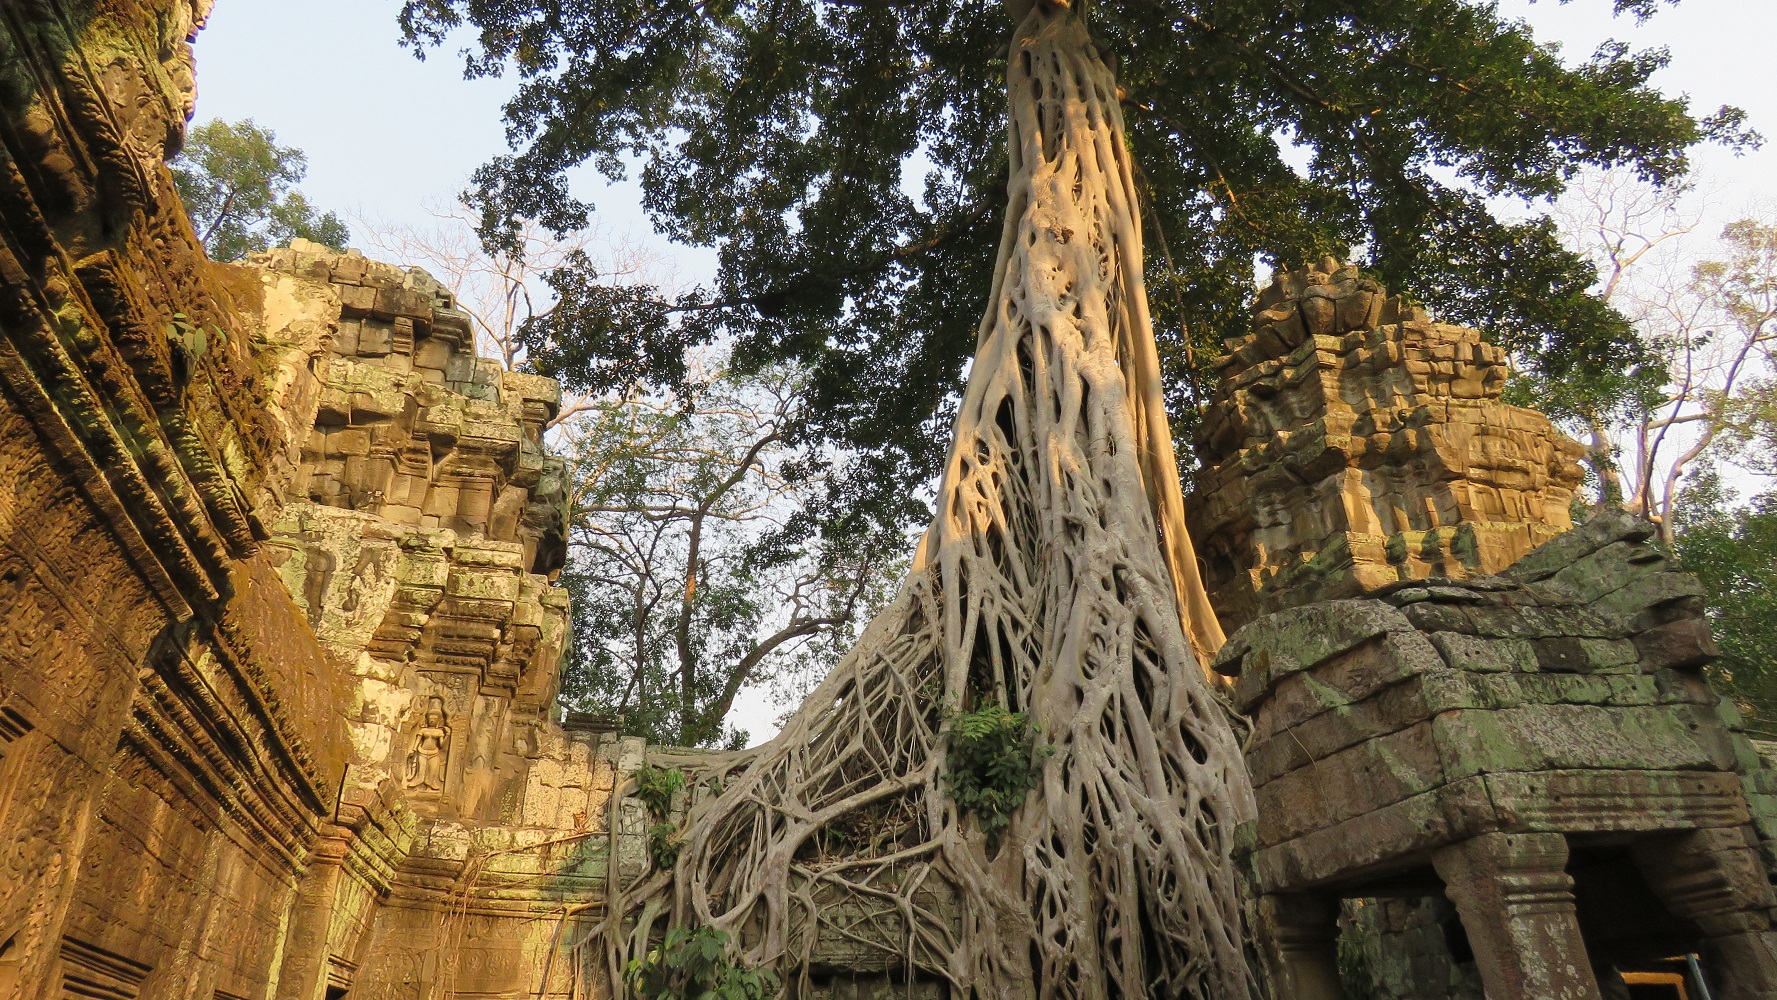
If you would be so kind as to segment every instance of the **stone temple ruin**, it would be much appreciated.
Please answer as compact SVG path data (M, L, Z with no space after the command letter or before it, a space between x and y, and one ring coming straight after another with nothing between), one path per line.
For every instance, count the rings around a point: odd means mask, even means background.
M1499 571L1572 526L1570 506L1581 480L1580 446L1560 435L1544 415L1499 401L1507 374L1505 353L1474 330L1433 322L1422 309L1402 303L1352 268L1329 261L1314 269L1278 275L1254 303L1254 334L1230 344L1219 364L1219 381L1199 428L1198 455L1204 464L1191 512L1192 530L1217 615L1229 631L1263 613L1318 600L1355 596L1398 579L1437 576L1457 579Z
M609 995L574 956L611 892L648 872L644 807L620 793L650 749L616 732L557 718L555 699L568 604L553 578L564 558L565 484L541 437L559 399L554 384L475 358L466 318L428 276L298 242L240 267L206 262L161 163L192 106L188 38L209 6L197 0L135 0L99 6L44 0L0 25L0 554L0 998L430 999ZM1473 331L1436 323L1351 270L1331 264L1281 276L1257 299L1254 335L1230 346L1203 430L1191 521L1217 613L1232 634L1213 663L1252 728L1245 754L1260 808L1241 848L1270 995L1332 1000L1355 981L1375 998L1624 998L1623 970L1657 984L1670 957L1696 954L1716 997L1777 997L1777 779L1698 674L1713 653L1696 580L1674 570L1637 521L1607 513L1569 531L1579 451L1537 413L1500 403L1504 358ZM195 350L180 324L212 334ZM822 997L860 994L839 979Z

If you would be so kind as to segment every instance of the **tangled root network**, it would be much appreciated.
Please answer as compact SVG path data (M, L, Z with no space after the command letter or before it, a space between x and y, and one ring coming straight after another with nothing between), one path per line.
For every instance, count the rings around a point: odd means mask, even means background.
M775 966L797 996L827 967L875 968L900 977L947 981L951 998L1247 998L1255 992L1242 943L1240 899L1230 853L1235 826L1253 813L1252 795L1233 732L1198 662L1222 640L1204 596L1187 535L1142 279L1141 231L1115 82L1076 16L1041 3L1020 23L1009 59L1011 199L990 302L940 490L940 504L902 589L773 742L739 756L713 758L694 777L704 792L690 811L676 868L612 899L606 958L615 968L660 919L728 931L744 964ZM1038 785L994 844L946 793L945 731L955 714L994 703L1029 716L1050 748Z

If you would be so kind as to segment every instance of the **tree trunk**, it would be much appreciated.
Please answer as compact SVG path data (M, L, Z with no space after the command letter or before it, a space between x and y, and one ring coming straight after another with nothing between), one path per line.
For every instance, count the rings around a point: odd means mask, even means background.
M1138 208L1114 80L1076 14L1039 2L1019 23L1009 61L1011 200L990 299L940 491L938 510L898 596L772 742L743 756L717 759L698 779L714 793L693 808L676 871L613 905L611 943L622 914L654 913L646 902L670 891L675 923L718 927L736 936L742 961L804 976L822 950L883 951L886 964L949 979L953 997L1187 997L1232 1000L1252 995L1231 849L1236 825L1255 812L1248 778L1227 718L1199 661L1221 642L1188 541L1144 289ZM1039 783L995 849L957 808L946 787L946 731L953 716L992 702L1028 714L1051 749Z

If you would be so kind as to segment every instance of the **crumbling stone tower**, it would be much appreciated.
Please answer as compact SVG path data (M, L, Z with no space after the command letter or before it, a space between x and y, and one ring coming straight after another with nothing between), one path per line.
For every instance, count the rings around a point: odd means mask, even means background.
M1322 599L1349 597L1397 580L1496 572L1572 526L1568 507L1581 480L1581 447L1560 434L1543 414L1500 402L1507 371L1503 349L1484 342L1478 330L1430 321L1424 311L1388 294L1375 281L1329 259L1307 270L1279 273L1253 304L1253 333L1230 343L1199 432L1198 455L1203 464L1189 501L1193 542L1205 565L1212 605L1228 631L1265 612Z
M1592 1000L1622 996L1623 975L1673 954L1700 953L1702 974L1721 996L1777 998L1776 781L1699 671L1714 657L1700 586L1651 541L1652 526L1620 512L1603 513L1573 530L1569 513L1580 451L1537 412L1502 404L1503 354L1472 330L1435 323L1350 269L1332 264L1279 276L1255 304L1255 333L1233 343L1201 435L1203 463L1190 524L1217 611L1232 634L1212 663L1253 728L1244 753L1258 803L1248 859L1261 917L1256 928L1277 998L1339 1000L1338 913L1392 985L1363 995L1431 1000ZM1404 922L1377 920L1382 899Z

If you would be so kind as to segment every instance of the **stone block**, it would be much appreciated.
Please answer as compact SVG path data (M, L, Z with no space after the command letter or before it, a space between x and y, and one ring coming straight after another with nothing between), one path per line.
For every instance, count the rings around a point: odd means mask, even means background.
M1376 601L1332 601L1278 613L1259 620L1234 635L1214 659L1214 669L1226 675L1237 676L1236 703L1247 704L1290 674L1313 667L1387 631L1409 631L1408 622L1398 611Z
M440 382L443 378L443 372L448 367L454 346L449 342L437 337L429 337L417 341L413 355L413 363L416 369L434 369L438 371Z
M1625 580L1621 586L1596 598L1590 605L1596 612L1624 622L1632 630L1659 623L1658 619L1644 618L1642 613L1674 604L1704 598L1705 592L1699 580L1691 574L1675 572L1653 572Z
M341 286L338 290L340 296L342 318L354 319L368 316L372 311L376 302L376 289L358 286Z
M1446 668L1434 649L1420 634L1408 633L1384 633L1311 672L1298 672L1281 681L1253 715L1256 734L1269 736L1329 710L1358 703L1393 685L1422 674L1444 672Z
M363 357L381 357L391 353L392 330L387 323L375 320L367 320L362 322L358 336L356 355Z
M430 321L432 310L431 299L428 294L416 289L397 287L383 287L376 290L370 312L378 319L391 322L398 317L419 318Z
M362 428L347 428L339 429L330 436L330 453L347 456L363 456L368 454L370 447L370 433Z
M1605 511L1596 515L1582 525L1557 537L1503 571L1502 575L1519 582L1532 583L1545 580L1602 548L1621 541L1644 542L1653 537L1655 530L1650 523L1623 512Z
M1732 770L1735 764L1731 749L1723 741L1699 737L1696 714L1684 706L1525 705L1496 711L1458 711L1441 714L1433 723L1444 769L1452 778L1489 773L1590 768L1663 771L1690 770Z
M1720 652L1709 631L1707 620L1700 618L1685 618L1649 629L1634 637L1633 643L1640 654L1642 668L1648 670L1673 669L1685 670L1698 668L1718 657Z
M1551 673L1582 673L1591 671L1592 661L1581 638L1567 636L1558 636L1537 639L1532 642L1536 663L1536 669Z
M1591 603L1641 577L1661 572L1667 563L1665 556L1656 548L1642 541L1620 540L1603 546L1555 572L1544 581L1544 585L1561 587L1581 603Z
M1260 843L1279 843L1378 809L1446 783L1431 723L1421 723L1403 730L1369 739L1257 787L1259 810L1257 833Z
M1485 776L1486 794L1496 805L1506 829L1534 831L1634 832L1734 826L1749 822L1750 814L1739 787L1740 777L1730 772L1692 771L1660 772L1583 769L1575 770L1493 774Z
M1491 639L1449 631L1431 632L1427 637L1453 669L1478 672L1500 672L1537 670L1538 662L1534 645L1529 640L1511 639Z
M1259 892L1298 891L1385 870L1402 858L1423 857L1430 849L1500 827L1483 779L1470 778L1410 797L1366 814L1333 824L1278 844L1261 843L1252 856L1252 867Z

